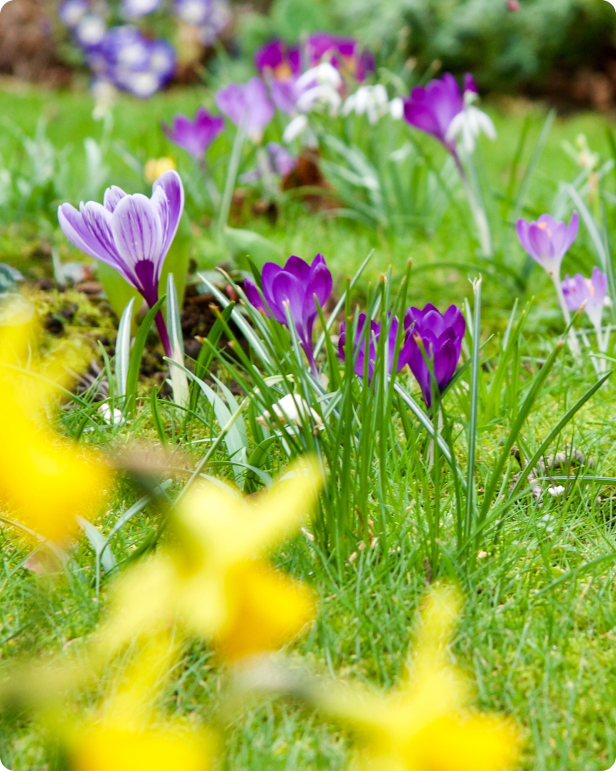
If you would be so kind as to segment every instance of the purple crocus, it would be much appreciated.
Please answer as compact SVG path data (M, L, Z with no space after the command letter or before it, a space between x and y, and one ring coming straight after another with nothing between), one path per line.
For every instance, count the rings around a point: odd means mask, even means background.
M67 203L60 206L58 214L60 227L69 240L78 248L90 256L114 268L129 283L138 290L150 308L159 300L158 287L164 261L175 236L184 207L184 192L181 180L176 171L168 171L155 181L151 199L141 194L128 195L121 189L115 186L105 190L104 205L94 202L81 203L79 211ZM172 349L162 315L159 311L156 322L166 355L172 357Z
M367 318L365 313L359 313L354 349L354 372L363 379L367 365L368 371L368 382L372 381L381 332L381 324L371 320L369 334L367 364L366 360L366 335L365 326ZM388 335L385 351L387 358L387 369L390 374L392 370L398 332L398 319L389 315L391 322L389 326ZM408 362L408 340L405 340L399 352L397 363L397 372L401 371ZM340 329L339 346L339 355L344 361L346 342L346 323L343 322Z
M198 160L202 158L206 150L214 140L224 129L224 119L220 116L211 115L205 108L201 107L197 110L194 121L181 113L175 116L171 127L163 126L164 131L168 138Z
M361 51L358 41L353 38L342 37L325 32L318 32L309 36L306 42L306 50L308 66L313 67L324 61L328 61L344 74L354 77L358 82L364 82L368 72L374 70L374 60L372 54Z
M460 356L462 343L466 329L466 323L462 313L454 304L443 314L432 304L427 304L422 310L412 307L406 310L404 325L409 334L407 354L409 366L421 389L425 403L429 409L432 403L432 390L430 370L426 359L432 363L436 384L439 394L443 391L453 378Z
M290 46L280 40L276 39L269 42L259 49L255 55L255 66L260 75L266 79L272 78L279 81L286 82L299 75L301 71L301 57L299 48Z
M517 223L517 233L522 246L535 261L541 265L553 281L559 282L561 264L564 256L573 243L577 235L579 227L579 217L577 211L574 211L568 227L563 221L556 221L550 214L542 214L536 222L529 222L520 218Z
M280 323L287 326L287 307L307 358L314 373L317 373L312 344L313 326L318 314L316 300L321 307L328 301L332 290L332 277L322 254L317 254L310 265L297 256L290 256L283 268L274 263L265 263L262 272L263 295L249 279L244 280L244 290L247 298L253 306Z
M465 109L465 95L468 91L473 94L477 94L477 87L473 75L465 74L464 93L462 93L454 76L446 72L441 79L435 79L429 82L426 87L414 87L409 97L404 100L404 117L409 124L420 130L433 136L439 141L457 158L456 141L447 136L453 119Z
M218 108L237 126L243 125L248 136L256 143L260 142L264 130L274 116L274 107L268 96L265 84L260 78L254 77L244 84L232 83L218 91L215 95L215 101Z
M587 279L578 273L571 279L567 274L562 284L562 289L566 304L569 310L575 312L585 303L585 310L594 328L600 328L608 284L607 275L595 266L593 270L591 278Z

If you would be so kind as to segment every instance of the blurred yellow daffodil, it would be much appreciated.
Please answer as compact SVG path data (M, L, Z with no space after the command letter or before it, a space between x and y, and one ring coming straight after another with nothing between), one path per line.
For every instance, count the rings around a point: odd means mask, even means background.
M173 158L166 157L155 159L151 159L146 162L144 169L144 177L146 182L151 185L163 174L168 171L176 170L177 166Z
M325 687L316 700L320 708L356 733L361 748L356 758L357 768L366 771L502 771L513 766L517 754L518 734L511 721L500 716L473 712L468 709L470 690L467 680L449 659L446 648L459 610L459 597L453 588L440 588L431 592L421 618L421 627L415 652L400 687L384 695L362 688Z
M297 530L316 500L322 476L315 461L296 463L268 493L244 499L230 488L203 481L191 491L174 515L170 546L136 567L121 580L117 588L112 616L102 635L103 646L111 651L140 635L149 634L178 622L187 634L211 639L220 656L228 660L276 649L298 634L313 617L315 604L311 590L305 585L273 569L260 555Z
M32 325L18 324L14 326L3 326L0 332L0 425L3 431L0 446L0 508L10 513L38 534L53 541L61 541L75 527L75 515L87 517L99 507L112 474L100 457L59 436L49 427L46 413L51 395L58 394L57 387L66 376L63 356L52 357L47 365L33 365Z
M210 771L215 742L211 733L178 723L153 719L154 703L177 655L177 647L163 636L157 636L140 653L123 678L122 685L106 704L101 718L76 726L65 735L70 771L185 771Z

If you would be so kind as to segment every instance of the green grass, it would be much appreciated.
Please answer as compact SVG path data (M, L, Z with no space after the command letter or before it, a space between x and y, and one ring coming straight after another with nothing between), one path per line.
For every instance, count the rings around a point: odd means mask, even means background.
M348 486L355 496L363 473L371 491L365 507L375 520L380 542L349 560L363 534L360 527L343 542L338 560L328 560L303 536L280 548L273 557L282 568L312 584L319 596L319 616L309 631L287 651L293 664L350 682L360 680L391 688L404 667L417 607L432 569L424 560L435 546L427 530L437 496L441 511L437 575L460 583L466 602L452 652L476 682L479 707L513 714L524 735L524 769L601 771L613 764L616 742L614 559L616 555L614 507L616 430L612 414L616 385L609 380L575 417L548 452L572 445L592 461L582 474L608 481L570 480L564 497L524 495L507 508L501 528L491 524L462 559L455 537L455 491L446 466L437 491L427 459L428 438L412 420L409 431L395 405L390 416L360 411L359 421L374 421L375 437L366 438L367 457L355 456ZM310 215L297 205L284 205L275 227L260 219L245 224L274 241L284 255L296 253L307 259L322 251L337 279L353 273L371 249L376 251L354 297L363 307L375 297L368 285L391 265L394 295L410 255L414 261L406 304L434 302L441 308L473 297L467 278L477 276L475 247L454 212L448 213L436 232L388 230ZM298 702L269 698L251 702L233 714L224 713L227 676L204 645L188 645L165 698L168 712L224 725L228 739L226 767L238 771L347 768L351 739ZM562 327L548 279L535 267L524 290L485 264L482 328L485 343L479 375L476 474L479 501L531 381L539 373ZM22 569L32 546L5 527L2 534L0 655L6 667L28 655L45 658L66 648L79 650L104 615L109 583L105 578L98 598L94 581L94 555L86 540L78 543L67 575L46 580ZM100 126L90 119L92 104L80 94L49 94L29 90L0 93L0 112L31 136L41 115L48 119L48 135L55 146L70 145L67 189L77 194L83 184L83 138L100 135ZM596 380L588 355L578 364L565 352L559 356L515 444L529 458L558 420ZM583 132L604 161L609 157L604 118L585 114L557 120L532 183L526 211L532 215L550 209L560 181L574 178L577 169L560 146ZM157 125L178 110L190 111L209 95L196 89L157 97L145 104L123 101L117 112L112 137L142 161L173 151ZM0 260L14 262L34 276L50 272L49 260L40 243L64 243L49 219L26 213L14 223L0 206ZM537 138L546 113L543 107L516 103L492 107L499 135L498 144L482 143L481 150L492 187L506 189L511 161L525 116L532 115L531 137ZM41 728L22 710L7 707L0 722L0 758L9 769L45 769L47 749ZM199 445L186 442L216 435L219 429L203 399L198 412L210 428L196 422L186 431L174 405L160 401L170 445L194 468L202 456ZM84 442L111 449L138 439L157 445L158 439L146 399L135 422L124 428L110 428L95 414L96 427L83 433ZM502 337L516 296L521 308L532 299L527 323L513 358L507 363L500 404L492 407L486 392L497 376ZM466 466L470 375L469 368L444 402L456 436L455 452L463 470ZM155 531L160 513L148 506L117 536L112 548L121 564ZM141 493L129 479L122 479L97 526L105 533ZM566 259L564 270L589 272L596 259L584 232ZM109 154L110 179L133 190L146 188L118 155ZM194 255L204 268L220 255L202 224L195 231ZM0 153L8 167L20 167L20 145L4 131L0 135ZM511 266L519 269L525 261L511 226L503 239ZM263 470L275 474L286 462L285 450L278 445L268 453ZM69 435L82 423L78 409L58 420ZM336 443L330 437L302 437L302 447L317 442L335 455ZM230 478L229 457L220 450L213 473ZM250 448L263 436L247 420ZM280 366L301 378L292 357ZM234 376L220 362L219 375L229 382ZM389 437L382 448L378 443L388 421ZM518 470L512 458L505 466L509 477ZM353 380L354 398L361 399L358 383ZM177 154L181 172L188 162ZM384 476L390 488L380 491Z

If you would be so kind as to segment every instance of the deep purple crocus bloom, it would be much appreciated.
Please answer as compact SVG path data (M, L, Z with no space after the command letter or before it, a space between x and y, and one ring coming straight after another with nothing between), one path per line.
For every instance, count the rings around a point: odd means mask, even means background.
M579 227L579 217L577 211L574 211L568 227L563 221L557 221L548 214L541 215L537 222L529 222L520 218L517 223L517 233L522 246L534 260L540 264L554 281L559 281L561 264L564 256L573 243L577 235Z
M354 371L359 377L364 378L366 366L366 335L365 326L367 318L365 313L359 313L357 329L354 347ZM369 333L367 365L368 369L368 382L372 381L381 332L381 324L371 320ZM398 319L394 317L391 321L385 350L387 358L387 367L389 374L392 371L398 332ZM401 371L408 362L408 355L409 349L407 339L402 345L398 355L397 366L397 372ZM346 335L346 323L343 322L340 329L339 346L339 355L344 361L345 357Z
M566 304L569 310L574 312L578 310L585 301L585 310L591 322L595 328L601 327L602 316L607 292L608 282L607 275L595 266L593 270L591 278L587 279L578 273L571 279L567 274L562 284L562 289Z
M432 405L432 391L430 370L425 357L432 363L437 388L440 394L453 378L460 356L462 343L466 329L466 323L462 313L454 304L442 315L434 305L428 304L421 310L414 307L407 309L405 316L405 328L409 333L407 355L410 368L421 389L424 400L428 408Z
M331 274L322 255L317 253L311 265L296 256L290 256L283 268L274 263L265 263L262 272L263 295L259 292L256 286L247 278L244 282L244 289L246 296L252 305L280 323L287 325L286 305L288 308L303 349L314 373L317 373L312 344L312 332L318 313L315 297L321 307L325 305L330 296L333 284Z
M452 154L457 159L457 153L455 140L447 138L449 128L454 118L464 110L465 104L464 93L468 92L477 93L477 86L472 75L466 73L464 83L464 92L462 94L455 78L449 73L445 73L441 79L435 79L429 82L426 87L416 87L412 89L410 96L404 100L404 117L409 124L420 130L430 134L443 144Z
M90 256L112 267L140 292L149 307L153 307L159 299L158 287L164 261L175 236L184 207L184 191L180 176L174 171L167 171L154 183L152 198L140 194L128 195L121 189L115 186L105 190L104 205L96 202L81 203L79 211L67 203L60 206L58 213L60 227L69 240L78 248ZM166 355L171 357L173 352L162 314L158 312L156 322Z
M237 126L244 125L247 135L256 143L260 142L264 130L274 116L274 107L268 96L265 84L260 78L253 77L245 84L232 83L218 91L215 95L215 101L218 108Z
M281 40L276 39L269 42L259 49L255 55L255 66L260 75L266 79L271 78L284 82L298 76L301 71L300 48L289 46Z
M171 127L163 126L164 131L168 138L198 160L202 158L206 150L214 140L224 129L224 119L220 116L211 115L205 108L201 107L197 110L194 121L181 113L175 116Z
M349 75L361 82L365 79L368 72L374 70L374 59L370 53L361 51L357 40L353 38L342 37L325 32L318 32L309 36L306 42L306 50L308 66L313 67L324 61L329 61L335 67L345 74Z

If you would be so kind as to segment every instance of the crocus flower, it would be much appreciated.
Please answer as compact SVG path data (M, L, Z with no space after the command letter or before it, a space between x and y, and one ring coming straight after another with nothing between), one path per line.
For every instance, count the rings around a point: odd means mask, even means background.
M366 337L365 326L367 318L365 312L359 315L354 348L354 370L359 377L364 378L366 364ZM368 380L371 381L373 376L381 332L381 324L371 319L368 346ZM391 373L394 359L398 330L398 319L394 317L390 323L387 342L385 346L385 353L387 357L387 371ZM397 371L401 371L408 362L408 344L404 342L398 354ZM346 323L342 322L339 340L339 355L344 361L346 344Z
M293 78L299 76L301 69L301 55L298 47L292 47L280 40L273 40L259 49L255 55L255 65L260 75L266 79L272 78L279 81L289 81Z
M420 130L430 134L443 144L453 155L457 157L455 137L448 136L453 121L465 108L465 96L467 92L477 94L477 88L473 77L469 73L465 77L464 94L461 94L457 81L450 73L445 73L441 80L435 79L429 82L426 87L414 87L409 98L405 99L404 110L404 117L409 124Z
M122 7L122 13L126 18L135 19L140 18L151 13L159 8L161 5L162 0L123 0Z
M579 227L579 217L577 211L574 211L568 227L563 221L557 221L548 214L541 215L537 222L529 222L520 218L517 223L517 232L521 245L534 260L543 267L553 281L559 281L561 264L564 256L575 240Z
M578 273L571 279L567 274L562 284L563 294L569 311L577 311L585 302L585 310L595 330L601 328L602 315L606 297L608 284L607 275L595 266L593 270L591 278L587 279Z
M220 116L211 115L205 108L201 107L197 111L195 117L192 121L185 115L179 114L174 117L172 128L164 125L163 129L168 138L198 160L202 158L206 150L214 140L224 129L224 119Z
M274 107L267 94L265 83L259 78L254 77L244 84L232 83L218 91L215 95L215 102L219 109L237 126L243 125L248 136L256 143L260 142L264 130L274 116Z
M512 721L499 715L484 713L471 709L469 704L471 693L466 677L451 661L448 646L459 609L459 601L451 588L441 587L430 592L421 614L420 630L413 656L399 686L382 693L358 684L344 686L332 681L312 688L313 700L318 708L351 731L357 744L357 756L353 768L361 771L501 771L514 767L520 738Z
M426 359L431 362L438 392L442 392L453 378L460 356L462 343L466 329L466 323L462 312L454 305L450 306L444 315L433 305L428 303L422 310L414 307L409 308L405 315L405 329L410 333L407 353L409 366L421 389L424 400L429 408L432 403L432 388L430 371Z
M58 7L58 15L63 24L70 29L74 29L88 11L89 9L89 3L85 0L66 0Z
M79 212L68 202L60 206L58 214L60 226L67 237L75 246L90 256L112 266L133 286L138 290L150 307L154 306L158 300L158 286L164 261L175 236L184 207L184 189L180 178L176 171L168 171L155 182L151 199L141 194L128 195L118 187L111 187L105 192L104 205L95 202L81 203ZM162 315L158 313L156 322L167 357L173 357L173 352Z
M374 70L374 60L370 52L361 52L358 42L353 38L341 37L325 32L318 32L309 36L306 42L306 53L309 66L313 67L322 62L329 62L343 73L354 77L359 82L365 80L367 73Z
M312 369L316 373L312 342L313 327L318 314L315 296L320 306L324 306L330 296L333 284L331 274L322 255L317 254L311 265L296 256L291 256L287 261L284 268L274 263L265 263L262 273L263 297L251 280L244 280L244 289L246 296L252 305L280 323L287 326L287 316L285 307L287 307L304 350Z
M151 558L140 563L121 580L116 591L110 620L99 636L104 653L109 655L128 642L166 630L172 621L187 636L199 636L212 641L219 656L227 660L236 660L247 655L275 650L297 635L314 617L314 597L309 587L272 568L265 559L257 559L298 529L314 505L321 485L321 474L315 461L295 463L282 480L256 499L242 499L232 490L226 492L217 484L199 482L174 513L171 525L175 537Z

